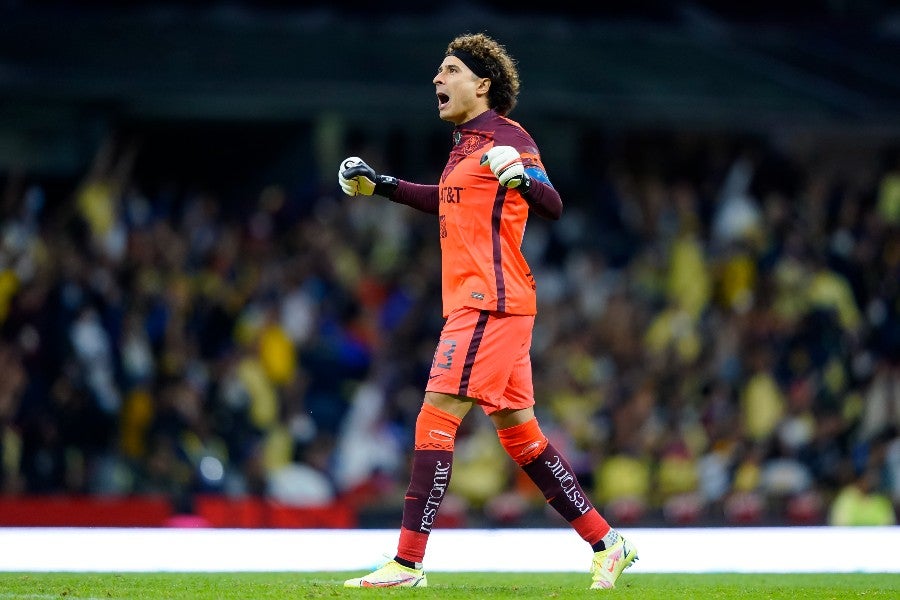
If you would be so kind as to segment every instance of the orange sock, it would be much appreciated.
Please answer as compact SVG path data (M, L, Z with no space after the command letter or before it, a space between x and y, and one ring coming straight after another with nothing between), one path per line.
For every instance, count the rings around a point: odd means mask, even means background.
M460 418L439 409L429 404L423 404L416 421L415 434L415 450L453 450L457 430L461 422Z
M548 441L541 431L537 419L533 418L527 422L511 427L498 430L498 437L502 446L518 465L523 466L533 460L546 448Z
M423 404L416 422L415 445L410 481L405 497L400 536L396 557L412 563L419 563L423 560L429 535L436 520L439 508L447 489L451 474L455 436L462 419L428 404Z
M591 504L576 478L573 470L565 458L549 442L540 430L536 417L525 423L498 431L498 436L503 447L542 492L550 505L565 518L584 540L593 545L600 541L610 529L609 524Z

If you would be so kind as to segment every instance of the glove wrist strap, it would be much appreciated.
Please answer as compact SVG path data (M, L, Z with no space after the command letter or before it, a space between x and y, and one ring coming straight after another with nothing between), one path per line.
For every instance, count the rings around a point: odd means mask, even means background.
M391 199L399 184L397 178L386 175L378 175L375 182L374 193L387 198Z
M529 194L532 188L532 179L526 173L523 176L522 182L517 188L524 199L529 200Z

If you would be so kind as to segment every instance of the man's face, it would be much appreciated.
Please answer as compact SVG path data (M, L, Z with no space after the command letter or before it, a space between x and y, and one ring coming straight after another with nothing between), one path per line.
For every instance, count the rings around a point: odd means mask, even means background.
M460 59L454 56L446 56L442 62L433 80L438 100L438 109L440 118L458 125L467 121L487 110L487 94L490 84L490 79L477 77Z

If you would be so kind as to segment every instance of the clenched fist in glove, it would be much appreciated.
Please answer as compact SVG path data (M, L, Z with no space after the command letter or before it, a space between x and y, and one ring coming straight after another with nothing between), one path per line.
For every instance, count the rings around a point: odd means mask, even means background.
M339 183L344 193L350 196L364 195L368 196L374 194L390 197L398 185L396 178L385 175L379 175L359 157L348 157L342 161L339 167L338 178Z
M503 186L511 188L516 188L525 183L527 178L519 152L513 146L495 146L483 155L480 161L481 165L488 164L491 170Z

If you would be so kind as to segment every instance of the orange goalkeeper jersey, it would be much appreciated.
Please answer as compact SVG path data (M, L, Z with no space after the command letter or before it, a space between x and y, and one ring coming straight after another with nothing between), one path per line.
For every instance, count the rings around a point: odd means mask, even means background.
M513 145L520 153L527 171L545 173L536 144L520 124L490 110L453 130L454 144L439 183L439 221L442 256L442 279L443 313L445 317L457 308L467 307L513 314L536 315L536 290L535 281L521 247L530 206L517 190L503 187L488 166L479 164L482 155L495 145Z

